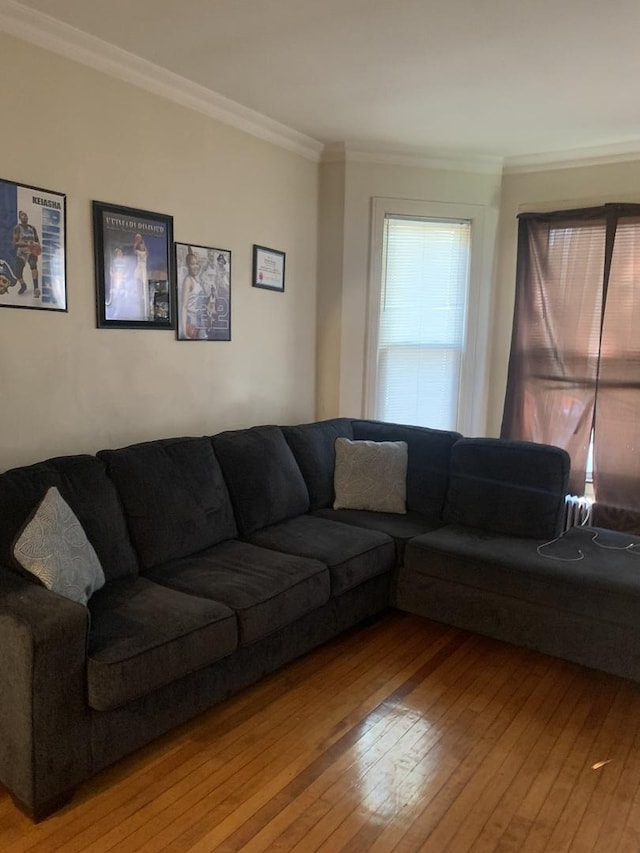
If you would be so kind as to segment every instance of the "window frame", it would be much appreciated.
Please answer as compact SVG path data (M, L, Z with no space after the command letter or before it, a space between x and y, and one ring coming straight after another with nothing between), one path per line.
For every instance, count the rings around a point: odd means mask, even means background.
M466 435L483 434L486 428L487 403L488 351L491 293L492 254L488 249L486 238L487 228L487 207L482 205L376 197L372 199L371 218L370 261L368 288L365 350L364 417L375 417L377 378L377 354L384 259L383 255L385 218L394 216L418 219L469 221L471 228L471 241L468 284L461 364L457 423L453 428Z

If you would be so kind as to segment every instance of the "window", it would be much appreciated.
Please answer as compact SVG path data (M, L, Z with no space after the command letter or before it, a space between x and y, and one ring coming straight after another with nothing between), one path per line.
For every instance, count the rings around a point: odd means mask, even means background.
M384 420L451 429L457 425L461 366L463 351L470 248L470 225L469 221L413 219L388 215L385 219L383 257L383 276L378 331L378 361L375 417Z
M479 338L477 324L469 322L474 302L472 237L480 227L478 208L412 204L380 199L374 220L374 251L372 267L369 355L366 416L382 420L446 429L464 429L472 420L473 399L465 397L464 388L469 387L474 365L468 355ZM428 215L461 212L471 215Z

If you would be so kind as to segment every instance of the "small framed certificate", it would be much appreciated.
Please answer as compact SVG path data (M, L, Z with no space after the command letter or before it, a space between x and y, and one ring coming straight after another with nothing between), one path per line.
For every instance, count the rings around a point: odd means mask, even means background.
M251 284L255 287L284 292L285 288L285 263L286 257L285 252L253 244L253 279Z

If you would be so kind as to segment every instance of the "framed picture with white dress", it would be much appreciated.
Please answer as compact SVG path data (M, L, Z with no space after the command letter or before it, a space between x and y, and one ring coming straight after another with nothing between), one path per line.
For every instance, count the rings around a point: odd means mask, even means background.
M97 324L99 328L128 328L175 329L175 282L173 248L173 219L169 215L93 201L93 224L97 303Z

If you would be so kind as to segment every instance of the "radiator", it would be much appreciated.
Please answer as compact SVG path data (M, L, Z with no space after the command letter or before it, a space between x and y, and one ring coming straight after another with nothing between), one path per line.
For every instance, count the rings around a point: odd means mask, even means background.
M565 500L564 531L570 529L571 527L588 525L591 518L591 512L593 501L590 497L573 495L566 495Z

